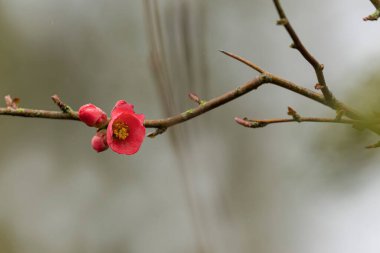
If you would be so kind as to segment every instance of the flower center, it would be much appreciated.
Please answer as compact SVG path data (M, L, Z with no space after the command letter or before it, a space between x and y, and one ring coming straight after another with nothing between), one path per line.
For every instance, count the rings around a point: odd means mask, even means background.
M128 125L121 121L117 121L119 122L114 122L112 126L113 134L114 137L120 140L125 140L129 135L129 129Z

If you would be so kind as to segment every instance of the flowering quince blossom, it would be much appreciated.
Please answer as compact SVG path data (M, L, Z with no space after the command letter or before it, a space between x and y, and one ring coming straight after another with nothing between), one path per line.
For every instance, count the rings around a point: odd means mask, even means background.
M96 151L99 152L105 151L109 147L107 142L106 131L107 130L103 129L99 131L97 131L97 132L93 137L91 141L92 148Z
M130 104L123 100L119 100L115 105L111 113L111 119L108 125L107 130L107 142L110 148L115 152L121 154L131 155L136 153L140 148L145 136L145 128L143 124L145 116L142 114L136 114L134 111L134 106Z
M79 119L91 127L95 127L99 128L97 132L93 137L91 142L92 148L98 152L102 152L110 147L115 153L130 155L135 154L140 148L145 136L145 128L143 124L145 116L142 114L136 114L134 111L134 106L123 100L119 100L115 105L111 113L111 119L108 124L107 129L105 127L108 121L107 116L101 109L92 104L87 104L79 108Z
M107 123L107 116L105 112L99 108L92 104L87 104L82 106L81 106L78 112L79 116L79 119L87 125L91 127L95 127L99 128L105 126Z

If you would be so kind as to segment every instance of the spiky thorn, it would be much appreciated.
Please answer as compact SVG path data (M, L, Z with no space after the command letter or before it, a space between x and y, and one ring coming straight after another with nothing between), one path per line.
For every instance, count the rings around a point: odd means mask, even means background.
M257 65L246 59L237 55L223 50L218 50L222 53L234 59L239 61L253 69L262 74L270 74L267 72L263 69Z

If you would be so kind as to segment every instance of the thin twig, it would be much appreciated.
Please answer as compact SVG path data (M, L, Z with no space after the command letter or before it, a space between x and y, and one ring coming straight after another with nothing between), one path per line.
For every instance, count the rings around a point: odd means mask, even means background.
M276 119L278 118L270 119L248 119L234 118L237 123L246 127L253 128L258 128L266 126L271 124L284 123L289 123L294 122L298 123L305 122L326 123L332 123L351 124L353 125L358 124L362 124L362 122L357 120L345 119L328 118L310 117L300 117L296 119L294 118L282 118Z
M293 41L292 47L298 50L307 61L311 64L315 71L317 78L318 82L321 86L321 90L324 96L329 103L334 103L335 99L333 95L329 89L326 83L323 71L324 66L320 63L317 60L305 47L299 38L297 34L290 23L281 5L279 0L273 0L276 8L280 18L280 20L276 23L284 26Z
M26 117L41 118L54 119L75 120L79 120L78 113L74 112L71 114L66 113L58 111L36 110L38 109L20 108L16 109L6 108L0 108L0 115L6 115L13 116Z
M335 110L339 110L341 113L345 113L348 117L356 119L365 117L363 115L351 108L335 98L333 102L328 101L325 97L318 93L310 89L303 87L292 82L275 75L274 75L263 69L257 65L246 59L242 57L232 53L224 51L220 51L223 53L239 61L248 66L261 73L265 73L265 75L269 77L271 83L286 89L304 96L309 98L331 108Z
M198 116L220 106L233 100L259 87L263 84L269 82L268 77L264 75L260 75L249 82L230 91L222 95L209 100L201 105L195 108L190 109L184 112L165 119L151 120L145 120L143 124L147 127L152 127L156 128L165 127L169 127L181 123Z

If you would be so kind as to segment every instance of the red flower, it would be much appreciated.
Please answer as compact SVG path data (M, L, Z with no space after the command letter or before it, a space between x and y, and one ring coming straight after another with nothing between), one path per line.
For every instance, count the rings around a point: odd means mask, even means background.
M78 113L79 115L79 119L86 124L91 127L95 127L99 128L106 125L107 123L107 116L104 111L92 104L88 104L81 106Z
M99 131L93 136L93 137L91 141L92 148L98 152L106 151L105 150L109 148L107 141L106 130L104 129Z
M119 100L115 105L111 113L111 119L108 125L107 130L107 142L110 148L115 152L121 154L131 155L137 152L140 148L145 136L145 128L143 124L145 115L141 114L136 114L134 111L134 106L130 104L123 100Z

